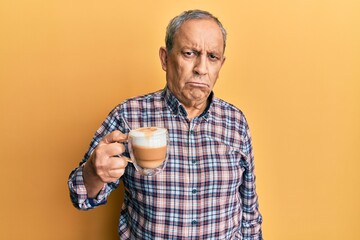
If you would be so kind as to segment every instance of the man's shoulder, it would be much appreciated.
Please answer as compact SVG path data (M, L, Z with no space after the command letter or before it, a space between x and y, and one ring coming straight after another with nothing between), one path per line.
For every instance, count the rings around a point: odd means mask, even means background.
M233 104L226 101L222 99L214 97L214 102L215 108L216 108L220 109L226 113L238 114L242 116L244 116L244 114L242 110Z
M114 107L111 113L114 115L124 114L126 112L134 112L132 113L139 111L144 110L147 108L153 108L162 105L163 97L163 90L160 90L153 92L128 98L124 100Z
M213 104L214 103L213 113L211 114L214 120L220 122L224 122L233 126L238 129L242 129L248 125L246 117L243 111L235 105L224 100L219 98L214 98Z
M157 91L148 93L132 97L125 100L120 104L124 104L134 102L139 102L155 100L160 100L162 98L163 90L159 90Z

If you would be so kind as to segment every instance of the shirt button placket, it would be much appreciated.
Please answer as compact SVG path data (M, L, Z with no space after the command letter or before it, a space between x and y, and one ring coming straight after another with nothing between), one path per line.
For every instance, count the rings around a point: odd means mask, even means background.
M195 131L194 132L195 123L194 118L190 123L188 135L189 145L189 155L191 160L190 163L190 176L191 181L189 184L189 192L191 201L191 205L190 206L192 207L191 214L190 225L192 229L191 232L191 236L195 236L197 235L198 217L198 203L197 199L198 197L197 195L199 190L198 187L198 180L197 171L198 173L197 166L198 168L197 162L198 164L197 157L197 141Z
M194 130L189 130L189 140L191 140L194 146L192 147L194 148L196 147L195 143L194 134ZM190 156L192 156L192 161L191 159L192 164L196 164L197 163L196 154L194 153L195 154ZM192 166L195 167L197 166Z

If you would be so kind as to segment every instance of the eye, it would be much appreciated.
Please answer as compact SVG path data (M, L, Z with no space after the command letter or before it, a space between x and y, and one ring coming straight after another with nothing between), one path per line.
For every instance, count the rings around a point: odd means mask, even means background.
M211 61L215 61L219 59L219 57L215 54L210 53L208 56Z
M195 56L195 52L193 51L183 51L182 53L184 56L189 58Z

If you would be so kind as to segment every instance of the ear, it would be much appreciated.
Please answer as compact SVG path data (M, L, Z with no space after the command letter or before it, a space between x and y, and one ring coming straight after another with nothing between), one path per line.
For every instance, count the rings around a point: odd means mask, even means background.
M227 57L223 56L223 59L221 65L222 67L225 62L226 58Z
M159 55L162 67L162 68L165 72L167 69L167 62L168 54L166 48L162 47L159 50Z

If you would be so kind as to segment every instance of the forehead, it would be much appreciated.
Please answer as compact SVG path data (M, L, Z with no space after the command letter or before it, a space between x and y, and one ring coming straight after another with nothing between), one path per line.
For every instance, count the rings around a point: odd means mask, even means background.
M179 48L183 45L190 45L194 47L206 46L208 48L218 48L222 51L224 46L223 45L223 37L222 32L220 28L216 22L212 19L192 19L194 20L189 20L183 23L174 36L174 45L178 45Z

